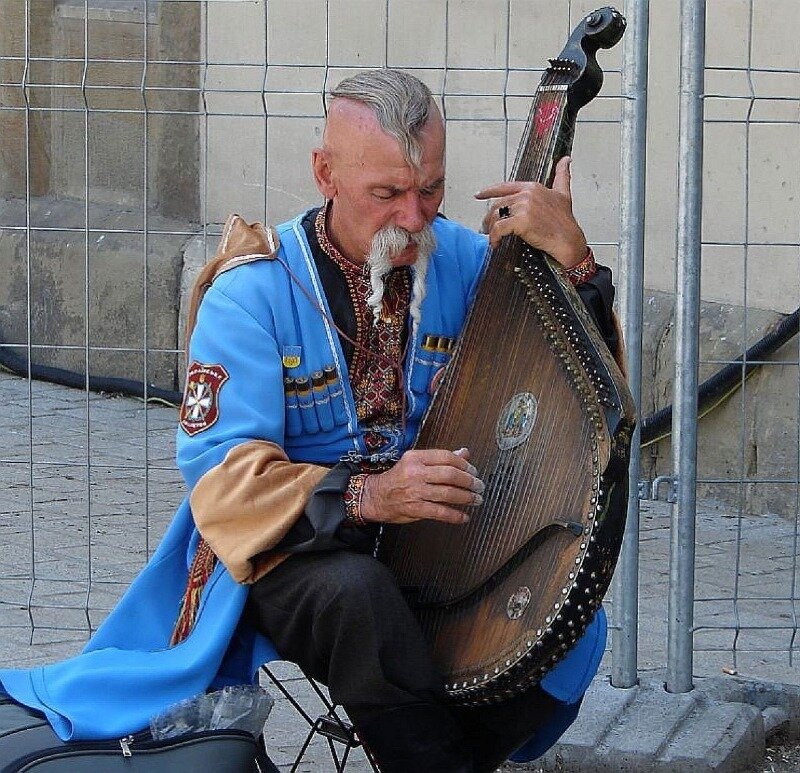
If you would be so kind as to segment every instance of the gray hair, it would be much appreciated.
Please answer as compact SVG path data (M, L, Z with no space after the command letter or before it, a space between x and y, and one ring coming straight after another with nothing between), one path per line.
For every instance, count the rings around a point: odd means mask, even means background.
M345 98L364 104L373 110L383 131L398 140L405 157L413 167L420 167L422 153L418 137L432 113L432 95L430 89L417 78L403 71L394 69L378 69L357 74L341 81L330 93L330 98Z

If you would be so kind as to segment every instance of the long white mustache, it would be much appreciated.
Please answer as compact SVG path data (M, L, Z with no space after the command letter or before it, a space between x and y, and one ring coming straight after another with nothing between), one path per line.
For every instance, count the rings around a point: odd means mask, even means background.
M413 267L413 283L410 308L409 312L412 318L415 332L421 319L421 307L426 291L425 283L430 256L435 248L436 242L432 227L428 225L415 234L396 226L387 226L374 235L367 260L370 270L370 280L372 292L367 302L373 312L375 320L379 319L382 309L386 275L392 270L391 258L401 252L411 243L415 244L417 251L417 258Z

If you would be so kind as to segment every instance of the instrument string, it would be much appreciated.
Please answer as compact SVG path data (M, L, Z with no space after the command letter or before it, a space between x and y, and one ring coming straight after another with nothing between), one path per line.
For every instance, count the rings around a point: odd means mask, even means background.
M514 477L516 452L512 449L496 452L491 488L480 517L482 521L478 546L478 555L483 566L495 560L506 546L495 541L508 514L507 505L509 489ZM516 362L525 329L526 304L522 303L522 310L516 309L519 300L515 297L510 317L520 323L513 326L514 338L509 350L511 361ZM505 378L496 380L497 388L506 391L508 374L503 374ZM498 399L493 404L500 404Z
M494 475L497 485L491 496L482 505L477 525L472 525L470 542L477 545L477 552L471 558L484 575L488 564L498 565L508 545L520 545L522 538L532 536L530 519L513 518L509 535L508 522L513 504L521 499L530 502L533 476L520 474L522 470L530 470L532 464L537 463L536 453L553 434L551 422L549 432L542 433L542 441L535 444L528 439L520 448L495 454ZM534 148L525 153L517 179L535 179L545 183L552 159L565 101L562 96L559 112L560 116L544 142L538 136ZM531 311L522 282L514 282L511 302L504 315L508 319L517 320L517 334L513 343L511 361L516 362ZM451 591L457 573L463 569L460 562L437 561L434 582L443 594ZM478 322L470 331L487 332L491 309L488 305L478 310ZM458 360L449 365L453 375L448 381L442 403L447 407L455 389ZM431 627L434 637L440 634L446 619L442 609L432 614ZM489 404L497 405L496 392L507 389L506 379L493 379ZM494 259L506 260L518 257L519 250L503 249ZM474 334L467 336L463 345L466 349L478 337ZM540 494L548 500L552 498L552 486ZM448 411L444 410L436 418L435 424L440 424ZM483 414L481 425L495 420ZM544 512L553 512L544 501ZM552 480L548 470L546 480Z
M522 501L530 504L527 509L523 508L523 512L527 512L529 519L513 518L510 531L511 539L517 544L530 535L535 524L529 521L542 508L536 508L531 512L530 507L532 500L530 488L534 479L532 475L518 475L513 477L511 488L503 504L503 511L520 510L513 505ZM546 150L535 155L533 161L536 167L535 179L543 183L548 179L555 156L554 151L564 113L564 99L562 94L557 99L550 101L550 105L558 105L559 120L553 123L553 128L547 135ZM537 443L531 443L529 439L517 455L521 458L516 463L524 470L531 470L533 464L542 461L531 458L541 446ZM526 304L522 322L526 324L530 311L530 304ZM540 420L539 437L545 437L547 424L543 427Z
M514 517L520 508L514 506L521 501L528 503L529 507L521 509L523 513L530 508L529 487L528 481L533 477L521 473L531 469L531 456L538 446L529 438L523 445L509 453L503 454L509 473L502 477L502 482L490 504L491 517L486 520L491 533L485 534L483 544L489 546L488 562L498 565L506 553L508 545L517 546L530 535L531 524L529 519ZM547 152L542 151L526 154L519 178L528 177L544 182L544 174L554 147L563 114L564 97L558 99L559 120L554 121L546 140ZM522 309L511 317L521 332L527 330L532 305L524 297ZM521 340L519 335L512 350L512 361L516 361ZM530 173L528 166L536 168L536 176Z
M531 457L536 447L529 440L520 448L495 454L494 476L495 486L492 494L484 504L480 514L482 525L477 531L478 548L476 557L483 577L487 570L498 566L510 557L509 545L512 551L530 537L533 524L527 519L516 516L529 510L531 500L524 497L529 477L522 474L523 470L531 470ZM522 336L527 329L531 308L525 297L515 292L513 306L509 317L515 320L515 327L519 331L511 350L511 362L517 362L520 348L525 342ZM521 501L529 505L525 508L514 507Z
M512 518L510 528L507 532L510 541L520 545L522 540L531 535L535 525L530 519L541 511L541 506L531 508L533 502L531 488L534 475L513 475L508 490L503 492L503 499L499 508L506 513L516 512L519 508L513 506L521 501L528 503L528 507L522 510L528 514L528 519ZM549 168L554 158L554 148L557 137L557 130L548 133L547 151L537 154L534 159L536 166L536 176L540 182L544 182L549 174ZM542 463L535 458L537 449L542 446L538 443L532 443L530 437L521 449L515 453L517 468L530 471L535 463ZM546 421L543 427L541 417L538 438L546 441L551 432L547 432L548 426L552 427L551 423ZM525 327L530 311L530 304L526 304L521 322ZM504 547L501 543L496 542L495 554ZM559 107L559 113L563 117L563 98ZM495 560L499 560L499 556L495 555Z
M566 98L562 92L554 100L552 92L543 92L534 100L515 164L513 179L533 179L545 183L547 168L552 165L552 154L562 121ZM521 481L503 472L506 462L520 456L519 452L494 454L494 465L489 460L481 466L481 474L487 478L487 468L499 485L475 513L477 517L465 528L472 533L467 535L469 542L477 543L478 548L471 559L481 565L497 559L497 551L504 547L493 538L503 525L503 513L507 513L511 504L519 497ZM457 382L461 361L461 354L493 328L501 332L508 329L507 319L517 319L524 323L530 312L526 289L521 282L513 281L510 302L504 308L501 319L492 321L492 303L482 303L475 311L476 319L454 354L448 369L448 376L440 388L445 394L437 396L442 410L432 416L431 434L437 434L447 417ZM547 131L531 139L535 125L535 117L543 98L558 106L558 116ZM457 572L463 569L458 562L437 561L433 579L442 588L451 588ZM513 262L518 256L519 249L511 249L514 240L506 240L491 256L487 272ZM497 393L507 389L507 378L491 379L489 404L497 404ZM410 568L413 552L410 547L402 553L399 562L406 572ZM527 454L523 454L521 459L512 464L514 469L528 465ZM486 429L485 424L494 424L495 418L484 414L481 418L482 429ZM518 336L513 347L515 358L523 341ZM542 83L547 86L554 81L547 73ZM520 324L518 329L525 330L525 324Z
M483 503L480 521L484 524L477 529L473 528L472 541L478 540L479 550L473 557L480 564L485 564L487 560L491 560L492 555L486 556L487 547L492 545L492 534L486 531L497 532L502 525L502 513L508 512L508 504L516 498L514 488L518 488L518 484L509 488L508 474L503 475L504 457L509 458L509 453L496 455L494 468L495 478L501 483L495 491L492 501ZM526 150L524 143L521 161L516 165L522 168L516 173L520 179L534 177L531 173L533 167L537 167L537 177L542 181L542 174L546 164L546 149L552 147L554 135L559 122L557 120L543 143L544 137L538 137L532 149L529 142ZM526 319L530 308L525 297L524 286L515 282L510 312L507 316L519 320L521 312ZM436 574L441 576L443 567L449 567L447 582L442 583L442 577L434 577L434 582L438 581L448 588L452 582L452 576L458 567L448 562L438 562ZM488 308L479 309L478 319L479 323L472 330L482 331L487 329ZM448 386L443 397L443 405L448 403L454 389L457 378L448 379ZM502 381L494 380L491 383L501 389L506 386ZM446 410L439 414L434 424L439 424L446 414ZM468 348L474 335L467 337L463 345ZM502 250L496 257L502 259L509 250ZM450 370L456 370L459 362L451 362ZM526 132L529 136L533 122L529 121ZM518 339L515 345L515 354L522 342ZM492 517L492 513L501 513L500 517ZM521 324L518 329L524 330L525 325ZM482 475L486 475L485 466ZM533 110L537 109L535 102ZM518 309L522 305L522 312Z

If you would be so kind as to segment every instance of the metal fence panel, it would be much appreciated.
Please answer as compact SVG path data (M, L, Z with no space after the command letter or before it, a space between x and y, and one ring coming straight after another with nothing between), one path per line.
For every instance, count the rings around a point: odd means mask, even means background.
M557 53L567 33L592 2L507 0L475 5L454 0L303 0L256 2L137 0L0 0L0 264L10 280L0 292L0 350L25 365L22 378L0 374L8 411L3 423L2 476L8 496L0 525L10 548L0 567L0 628L6 662L27 663L74 652L153 550L183 491L172 461L174 408L97 393L86 373L146 383L148 398L181 388L181 297L198 268L211 254L227 212L275 222L318 202L306 161L323 125L325 90L354 69L386 65L408 68L427 80L443 106L448 128L447 215L477 226L482 209L468 193L508 171L545 58ZM698 424L697 598L691 630L695 673L745 667L764 674L795 660L800 380L796 339L765 359L736 361L787 304L785 286L774 304L776 255L798 254L798 220L786 203L798 194L799 64L786 64L789 41L758 0L708 2L709 19L729 22L705 67L706 185L703 244L702 294L727 302L713 337L728 337L728 349L700 346L701 379L732 361L740 370L737 391ZM583 111L575 148L575 206L600 259L618 268L630 348L638 348L635 269L626 246L623 266L616 261L621 232L635 247L650 232L672 228L661 197L671 174L663 143L650 159L647 220L627 195L617 211L621 168L629 185L644 187L643 164L621 152L621 117L631 107L626 131L642 133L642 83L622 85L619 50L602 59L607 81L602 95ZM615 647L627 651L614 683L636 679L636 575L645 595L638 623L665 643L666 521L662 502L642 502L642 555L633 541L615 589ZM655 343L644 341L642 359L645 414L670 402L671 383L654 385L655 360L671 361L669 320ZM647 253L645 319L660 315L656 290L668 296L669 255ZM678 3L630 2L623 8L645 36L647 16L677 19ZM644 449L642 476L674 473L667 439ZM66 390L33 377L31 362L78 372L78 389ZM785 404L779 425L754 418L778 398ZM725 434L733 436L736 465L720 473ZM666 652L649 644L644 667L666 665ZM655 49L664 24L649 36L652 61L664 62ZM678 97L650 89L650 107ZM777 54L756 56L771 34ZM668 130L658 125L648 137L654 148ZM765 454L783 458L760 474ZM748 35L745 58L731 40ZM797 287L797 271L782 283Z

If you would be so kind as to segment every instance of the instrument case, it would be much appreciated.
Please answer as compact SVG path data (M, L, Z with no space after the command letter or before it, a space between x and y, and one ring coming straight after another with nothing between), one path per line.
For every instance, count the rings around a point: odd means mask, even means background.
M217 773L279 773L249 732L235 730L219 730L205 731L156 742L147 730L119 740L68 742L61 741L52 729L44 716L15 702L7 696L0 694L0 773L113 773L196 773L201 770Z

